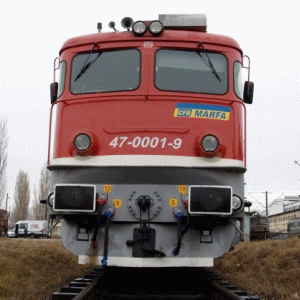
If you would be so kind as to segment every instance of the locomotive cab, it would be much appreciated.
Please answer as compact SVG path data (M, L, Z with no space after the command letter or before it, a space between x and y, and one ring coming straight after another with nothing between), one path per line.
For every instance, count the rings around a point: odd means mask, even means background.
M250 63L245 67L242 51L236 41L230 38L206 33L206 15L160 15L158 21L134 22L129 18L123 19L124 32L100 33L70 39L62 47L59 58L55 60L55 78L50 87L51 95L51 118L48 168L52 173L52 192L48 198L48 204L51 208L50 218L63 218L62 237L65 247L84 261L90 256L97 256L102 265L151 267L188 266L212 266L214 257L220 256L242 238L244 211L244 174L246 170L245 119L245 103L252 103L254 85L247 79L243 89L241 71L246 67L250 72Z

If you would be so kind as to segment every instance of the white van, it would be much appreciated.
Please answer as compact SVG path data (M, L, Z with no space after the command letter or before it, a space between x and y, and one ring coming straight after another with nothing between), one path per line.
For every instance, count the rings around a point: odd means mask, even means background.
M13 225L15 226L7 232L7 236L11 238L13 237L26 237L37 238L42 236L46 236L47 228L47 221L45 220L39 221L41 220L35 220L37 221L31 220L27 220L23 221L19 221ZM16 235L17 232L17 236Z

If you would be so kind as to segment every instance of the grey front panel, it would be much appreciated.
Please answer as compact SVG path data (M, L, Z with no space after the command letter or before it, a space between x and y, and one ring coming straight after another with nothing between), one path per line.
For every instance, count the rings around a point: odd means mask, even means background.
M137 204L139 198L145 196L151 198L151 210L150 219L156 222L175 222L169 202L171 197L178 199L179 209L182 205L181 200L187 200L188 192L182 196L178 190L178 185L186 185L187 187L191 185L222 186L228 186L232 187L232 193L237 194L243 197L244 177L244 173L235 172L235 173L223 170L180 168L115 168L72 168L52 171L52 175L53 187L57 184L92 184L96 186L96 191L99 197L104 197L106 196L103 190L105 184L109 184L112 188L111 192L108 196L108 202L104 207L104 211L114 205L114 199L121 199L121 205L114 218L115 221L136 221L150 217L141 211Z
M181 200L187 200L189 196L188 187L192 185L217 186L231 186L233 194L239 194L243 199L244 174L240 172L221 169L171 168L143 167L145 168L117 167L105 168L96 167L92 168L73 168L56 170L52 170L52 185L61 184L91 184L96 186L96 191L99 198L108 197L100 209L101 215L114 208L114 200L119 201L119 206L115 210L115 214L111 219L109 231L108 255L118 257L133 257L133 247L127 246L127 241L134 239L134 233L145 221L155 232L155 250L163 252L167 257L174 257L173 251L175 250L178 240L178 221L174 215L179 211L186 217L188 215L187 208ZM200 236L207 219L202 216L196 217L192 220L192 224L183 237L179 257L218 257L228 250L237 239L237 232L232 224L236 218L243 218L243 212L233 213L230 217L216 216L215 222L210 225L212 243L200 243ZM62 239L66 248L76 255L103 255L104 236L105 228L104 224L100 225L99 232L95 231L97 212L76 214L72 212L63 212L64 221L62 229ZM96 235L98 247L91 248L92 235ZM148 208L143 211L143 206L138 203L150 200ZM186 193L180 194L179 185L187 185ZM111 185L111 192L106 194L103 187L107 184ZM170 200L176 198L178 202L173 208ZM85 220L89 222L88 226L83 225ZM52 210L49 214L55 214ZM79 237L83 231L83 237Z
M220 256L231 247L236 234L234 227L230 224L220 227L216 227L213 232L213 244L200 244L199 230L190 229L184 236L182 242L182 246L178 257L218 257ZM61 234L64 245L69 251L76 255L86 255L103 256L104 240L105 233L103 228L99 231L97 239L98 243L98 248L92 248L90 242L93 232L92 230L89 235L90 237L89 241L77 241L77 227L76 222L69 221L63 221ZM139 226L135 224L125 223L120 226L120 224L111 224L109 233L108 250L108 257L132 257L132 248L126 244L126 240L133 240L134 230ZM177 229L177 224L168 224L164 225L158 224L152 224L150 227L156 230L156 249L165 253L167 257L174 257L173 251L176 247L178 234Z
M244 177L244 173L228 169L194 168L160 167L94 167L92 168L68 168L53 170L52 173L53 186L58 183L71 183L94 184L142 184L191 185L225 185L232 186L234 193L243 195Z

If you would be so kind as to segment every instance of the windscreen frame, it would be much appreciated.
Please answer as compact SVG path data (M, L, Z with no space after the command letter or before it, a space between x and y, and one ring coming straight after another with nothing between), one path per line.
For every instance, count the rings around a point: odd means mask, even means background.
M128 92L135 91L139 89L141 85L142 69L142 54L140 50L136 47L132 48L130 47L126 48L122 47L123 48L107 48L95 51L88 51L76 53L77 54L72 57L69 77L70 77L69 85L69 89L72 95L80 95L100 93ZM138 60L138 66L139 70L137 70L138 74L137 79L137 84L134 88L130 89L125 89L101 90L97 90L75 91L74 89L73 82L77 75L76 76L76 71L74 71L74 60L80 56L83 55L87 55L86 58L88 58L90 54L91 57L86 61L93 61L93 55L101 53L100 58L99 56L100 60L103 54L112 53L123 51L132 51L132 50L136 51L139 55ZM77 68L80 70L84 64ZM82 75L83 79L86 74L85 74ZM85 71L89 73L89 70ZM81 79L79 77L78 81Z
M225 52L220 51L216 51L193 49L188 48L184 49L183 48L165 47L161 47L155 51L154 58L154 84L156 89L163 92L188 93L198 94L215 95L220 96L218 95L223 95L227 94L230 88L229 83L230 79L229 68L229 60ZM218 93L216 93L213 91L195 91L191 90L169 89L164 89L157 85L157 53L161 51L166 51L164 50L171 51L175 51L197 53L197 52L202 54L201 55L207 60L207 58L206 54L210 55L213 54L221 55L225 60L224 59L226 69L225 70L224 75L225 73L225 87L222 92ZM212 70L207 69L208 74ZM199 60L201 60L200 56L199 55ZM216 80L218 80L217 77Z

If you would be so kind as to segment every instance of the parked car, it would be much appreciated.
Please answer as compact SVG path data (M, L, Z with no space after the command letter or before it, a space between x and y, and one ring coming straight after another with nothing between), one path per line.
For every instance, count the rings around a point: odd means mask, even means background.
M46 236L47 230L47 221L45 220L39 221L41 220L26 220L22 221L19 221L15 223L12 229L8 230L7 235L9 238L24 237L38 238L44 236Z

